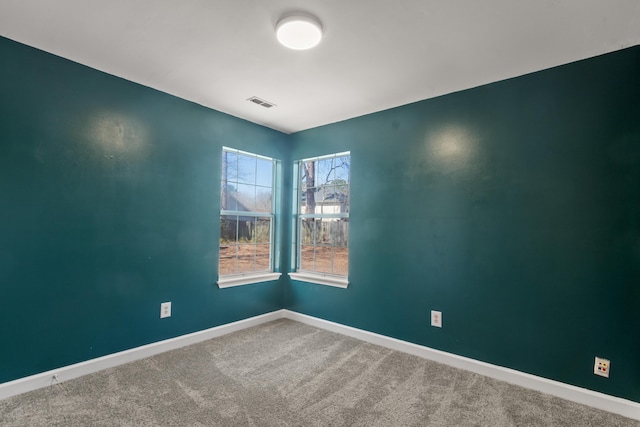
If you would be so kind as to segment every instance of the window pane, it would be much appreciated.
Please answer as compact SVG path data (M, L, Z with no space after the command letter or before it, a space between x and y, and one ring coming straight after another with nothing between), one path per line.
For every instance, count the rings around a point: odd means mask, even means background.
M317 203L318 189L313 187L309 187L304 190L301 195L302 202L301 209L301 214L311 214L316 213L319 211Z
M249 244L238 244L238 273L247 273L255 271L255 245Z
M261 212L268 213L272 212L272 189L264 187L256 187L257 194L256 195L256 201L255 212Z
M256 217L239 217L238 224L238 243L255 243L255 233Z
M240 155L238 158L238 182L252 185L256 185L256 157L252 157L244 155Z
M332 223L336 221L332 219L316 219L316 244L323 245L332 245Z
M323 195L321 205L321 213L328 214L332 214L339 213L339 204L337 201L338 195L336 194L336 190L334 186L327 186L323 188L322 195Z
M233 216L222 216L220 223L220 244L235 244L237 240L237 217Z
M300 230L301 244L306 245L313 244L315 239L315 229L314 225L315 225L314 219L310 218L305 218L300 221Z
M255 260L256 263L255 268L256 271L268 271L270 268L270 246L267 244L258 244L255 251L256 255Z
M332 192L332 188L329 186L324 185L317 190L315 199L318 204L319 202L322 206L323 205L328 202L331 196Z
M350 158L349 156L339 157L335 158L335 172L334 183L341 181L345 183L349 183Z
M316 187L315 181L316 173L315 161L311 161L309 162L302 162L301 167L302 165L301 172L301 182L303 187Z
M323 273L332 273L332 248L329 246L316 246L315 263L315 271Z
M344 179L345 181L349 181L349 168L351 164L351 158L348 156L344 156L340 157L336 157L335 161L336 163L336 179Z
M348 234L349 223L348 219L340 219L333 222L333 226L332 235L334 245L340 247L348 247L348 242L349 232Z
M256 187L251 185L242 184L238 184L237 201L237 210L242 211L255 212L255 193Z
M308 271L314 271L314 263L315 253L314 246L308 245L302 245L301 250L300 269Z
M340 212L345 213L349 213L349 193L347 190L347 193L343 196L341 201L340 204Z
M322 159L317 161L317 169L316 186L320 186L329 184L333 181L334 175L334 169L333 165L335 160L332 158L330 159Z
M261 243L269 243L271 236L271 218L257 218L256 225L256 242L260 244Z
M344 247L334 247L333 258L333 274L348 275L348 248Z
M237 210L237 195L235 183L231 183L223 181L221 191L221 209L226 210Z
M222 179L230 182L237 182L238 159L238 155L236 153L225 151L223 151L222 168Z
M226 245L220 244L219 265L219 275L223 275L234 274L236 271L237 247L235 244L230 245Z
M264 159L257 159L257 168L256 185L267 187L271 188L273 184L273 161L268 160Z

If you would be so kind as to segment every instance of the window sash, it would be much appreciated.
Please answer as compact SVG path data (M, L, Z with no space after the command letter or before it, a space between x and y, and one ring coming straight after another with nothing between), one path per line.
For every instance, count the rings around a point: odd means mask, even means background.
M346 222L347 227L347 232L346 245L340 245L335 234L336 229L332 227L329 233L329 242L323 242L326 235L324 230L320 231L321 235L318 234L317 226L324 223L313 222L314 226L311 236L307 239L303 238L304 228L302 224L305 218L300 218L297 222L298 231L296 271L327 276L344 277L348 276L349 241L348 236L348 222ZM346 255L346 265L342 265L338 260ZM312 259L304 255L305 251L311 251L313 255ZM333 222L323 222L331 227ZM312 218L322 220L323 218L316 217ZM330 255L329 261L325 258ZM330 268L326 269L328 263ZM308 266L311 261L311 267Z

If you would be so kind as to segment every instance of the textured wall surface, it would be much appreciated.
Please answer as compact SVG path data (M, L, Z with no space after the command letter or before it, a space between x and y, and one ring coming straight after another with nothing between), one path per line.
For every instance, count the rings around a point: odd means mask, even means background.
M295 282L286 291L286 307L296 311L552 379L640 401L640 103L640 47L635 47L608 55L306 131L293 135L293 159L351 149L350 286L345 290ZM612 360L611 379L604 379L593 375L594 355ZM429 327L431 309L443 311L443 329Z
M287 136L0 38L0 380L5 381L275 310L283 307L382 334L640 402L640 64L639 47ZM217 275L220 156L222 145L282 159L282 212L290 212L291 160L351 150L350 286L347 290L287 280L220 290L214 285ZM281 214L278 245L282 265L289 265L289 216ZM594 355L612 360L611 379L602 379L591 374ZM443 329L428 327L430 309L443 311ZM159 304L173 301L173 317L159 320Z
M5 381L282 308L282 283L271 283L220 290L215 283L217 276L221 149L223 145L288 160L287 136L85 67L2 38L0 43L0 383ZM160 320L160 302L173 302L173 317Z

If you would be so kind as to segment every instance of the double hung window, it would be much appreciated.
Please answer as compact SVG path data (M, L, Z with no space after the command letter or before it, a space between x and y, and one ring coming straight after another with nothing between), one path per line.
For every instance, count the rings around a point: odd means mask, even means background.
M291 278L342 287L346 287L348 283L349 237L350 161L350 152L345 152L326 156L304 159L296 163L297 183L294 190L297 198L297 208L296 273L291 274Z
M276 163L274 159L234 149L223 147L222 158L220 226L219 257L219 286L223 287L274 279L268 275L273 272L274 244L274 186Z

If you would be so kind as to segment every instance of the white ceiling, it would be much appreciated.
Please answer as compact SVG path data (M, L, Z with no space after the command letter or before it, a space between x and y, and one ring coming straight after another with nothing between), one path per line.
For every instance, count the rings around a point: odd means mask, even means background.
M289 133L496 81L640 44L640 0L0 0L0 35L92 67L262 125ZM298 10L312 13L322 21L326 36L317 48L307 51L290 51L277 43L273 28L282 14ZM268 110L246 100L253 95L278 105Z

